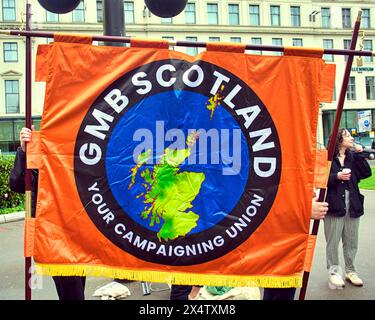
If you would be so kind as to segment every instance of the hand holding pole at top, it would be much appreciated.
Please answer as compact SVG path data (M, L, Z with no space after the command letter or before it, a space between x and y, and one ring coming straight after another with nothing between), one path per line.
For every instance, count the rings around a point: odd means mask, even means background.
M21 129L20 134L20 139L21 147L24 152L26 151L26 143L30 142L32 138L32 131L34 131L34 124L33 126L32 124L31 129L25 127Z

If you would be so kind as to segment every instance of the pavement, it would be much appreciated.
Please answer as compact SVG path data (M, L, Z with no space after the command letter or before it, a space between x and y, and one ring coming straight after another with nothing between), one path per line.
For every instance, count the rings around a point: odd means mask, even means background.
M365 200L365 215L361 217L359 249L356 260L356 267L365 284L362 288L358 288L348 283L343 290L329 290L327 283L327 273L325 265L325 242L323 230L323 223L320 224L312 268L306 295L306 300L375 300L375 254L373 245L375 225L375 191L362 190ZM24 268L23 245L24 212L0 216L0 255L1 259L0 274L0 300L24 300ZM125 300L169 300L170 289L167 284L159 283L146 283L150 294L144 295L144 291L140 282L124 282L131 294ZM32 300L58 300L52 277L37 277L33 283ZM99 300L100 298L92 296L95 290L111 283L113 279L94 277L87 277L85 294L87 300ZM343 267L343 257L340 247L340 260ZM296 299L299 293L297 289Z
M17 212L8 214L4 214L0 215L0 224L5 223L13 222L15 221L24 220L25 216L25 211L21 211L23 212Z

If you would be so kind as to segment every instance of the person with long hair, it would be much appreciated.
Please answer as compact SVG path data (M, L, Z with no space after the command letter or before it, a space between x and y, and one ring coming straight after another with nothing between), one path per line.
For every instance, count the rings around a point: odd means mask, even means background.
M367 162L364 158L359 156L359 153L363 151L362 146L354 144L354 139L346 128L339 129L335 143L335 150L328 181L327 192L327 201L329 205L329 209L324 221L324 230L326 241L326 251L327 267L329 274L328 286L332 289L341 289L345 287L345 283L339 261L338 248L340 240L342 240L345 266L345 279L355 286L363 286L363 282L358 274L354 264L356 255L358 248L358 234L360 218L364 213L364 197L360 192L358 185L359 181L371 175L371 170Z

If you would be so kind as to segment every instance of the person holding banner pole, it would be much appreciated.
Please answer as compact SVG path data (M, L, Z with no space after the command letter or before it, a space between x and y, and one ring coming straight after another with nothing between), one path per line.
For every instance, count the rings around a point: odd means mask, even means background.
M329 211L324 221L324 230L327 243L326 248L327 267L329 274L328 284L330 289L341 289L345 287L345 283L342 275L342 271L339 263L338 248L341 239L343 243L343 249L345 264L345 279L355 286L363 286L363 281L358 275L354 263L358 247L358 234L360 218L364 213L364 196L360 193L358 185L360 180L371 176L371 169L366 160L357 154L363 151L361 145L354 145L354 139L346 128L340 128L335 143L334 157L329 176L327 190L327 201L329 204ZM354 147L354 152L350 150Z
M264 288L263 300L294 300L295 293L297 288ZM312 203L311 219L316 220L321 220L325 218L328 211L328 202L318 202L318 197L314 196Z
M25 127L20 131L20 138L21 146L17 150L13 168L11 169L9 181L11 190L20 193L25 193L25 181L26 159L26 143L31 141L32 137L32 130L35 130L33 125L31 130ZM60 300L85 300L84 293L86 277L72 276L65 277L63 276L54 276L53 279L55 283L56 289ZM37 194L38 178L38 170L32 170L32 187L31 206L32 216L35 216Z
M172 285L170 297L171 300L194 300L194 299L198 293L200 288L196 286L180 285ZM293 300L296 292L296 288L264 288L263 300ZM318 197L314 197L312 200L311 219L320 220L325 218L328 210L328 202L318 202Z

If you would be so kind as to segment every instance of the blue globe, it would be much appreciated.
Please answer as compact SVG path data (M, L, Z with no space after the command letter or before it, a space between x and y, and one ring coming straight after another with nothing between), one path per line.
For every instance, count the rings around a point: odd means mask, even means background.
M106 174L112 194L125 213L134 221L146 228L155 232L159 231L164 221L151 227L149 219L142 218L141 213L145 209L144 197L138 195L145 193L144 180L139 174L146 166L151 171L160 158L162 149L157 150L157 145L161 143L160 138L160 127L164 126L164 134L170 130L177 130L184 133L185 139L193 129L216 130L220 138L220 146L219 151L211 146L209 138L207 142L207 163L200 163L199 156L205 151L199 149L199 137L196 143L197 150L190 159L181 164L179 172L195 172L204 173L205 177L199 193L192 202L193 207L186 211L192 211L198 215L197 226L188 233L190 234L197 233L209 229L227 216L233 210L243 193L248 179L250 164L248 145L239 125L231 114L222 106L218 106L210 120L211 112L206 106L208 100L207 96L189 91L167 91L147 97L137 104L129 108L119 121L114 128L107 144L106 157ZM152 154L153 164L147 164L139 169L134 185L129 189L132 175L131 170L136 164L133 158L134 151L142 141L134 141L134 134L146 131L152 134L153 147ZM229 156L233 156L234 148L241 151L240 166L235 174L222 174L226 170L231 171L232 164L225 160L227 156L221 147L223 143L228 143L229 149ZM240 132L240 140L233 143L234 129ZM174 141L166 141L163 148L167 148ZM220 161L212 161L215 157L215 152ZM196 164L190 162L192 158L196 158ZM158 142L157 137L157 126L159 127ZM180 148L188 148L186 144ZM210 157L212 152L214 157Z

